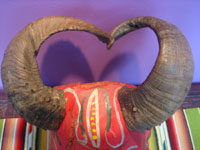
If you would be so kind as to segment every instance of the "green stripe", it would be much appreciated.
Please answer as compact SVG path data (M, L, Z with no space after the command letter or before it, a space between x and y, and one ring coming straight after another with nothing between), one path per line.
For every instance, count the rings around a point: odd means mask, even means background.
M111 122L111 107L109 97L106 91L104 91L104 98L106 110L107 115L107 119L106 130L108 132L110 130Z
M60 146L62 145L57 133L56 131L56 138Z
M79 122L82 135L83 134L85 134L85 129L83 123L83 116L84 104L87 98L88 94L89 93L86 93L83 99L81 104L81 108L79 114L80 114L79 118Z
M156 134L158 143L158 146L159 150L163 150L162 138L161 137L160 126L159 125L155 127Z
M3 140L3 136L5 123L5 119L0 119L0 148L1 150Z
M36 145L37 149L36 147L37 150L42 150L46 149L47 141L46 142L47 134L46 136L47 130L45 130L41 128L37 128L37 134L36 141Z
M200 148L200 108L193 108L191 109L185 109L183 110L184 112L185 117L189 131L193 147L193 149L197 149Z
M158 149L158 145L157 141L158 141L156 134L155 128L156 127L152 128L151 133L151 135L148 142L149 144L149 150L157 150Z

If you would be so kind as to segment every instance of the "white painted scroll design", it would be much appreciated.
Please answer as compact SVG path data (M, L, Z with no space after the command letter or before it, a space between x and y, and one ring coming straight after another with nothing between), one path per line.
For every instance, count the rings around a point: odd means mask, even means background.
M110 144L107 137L107 132L105 132L105 137L107 144L113 148L117 148L121 146L124 142L124 131L122 123L120 119L119 111L118 111L116 102L117 98L116 99L117 95L118 90L122 87L120 87L116 89L114 95L114 109L116 114L116 118L120 128L121 134L121 142L119 144L115 145ZM112 132L111 132L112 134L114 133ZM119 138L118 136L117 138Z
M75 128L75 134L78 142L83 145L86 145L88 140L86 135L84 132L83 135L84 139L83 140L79 139L78 135L78 131L79 121L80 111L81 107L80 102L76 93L73 89L69 88L66 88L64 91L64 92L68 92L74 95L76 102L78 106L79 111L78 109L79 112L77 122Z

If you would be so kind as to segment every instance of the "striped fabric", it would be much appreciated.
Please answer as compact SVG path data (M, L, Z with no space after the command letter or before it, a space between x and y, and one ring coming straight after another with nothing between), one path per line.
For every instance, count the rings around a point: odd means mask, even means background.
M33 150L36 149L36 138L37 128L31 124L27 123L25 134L25 137L24 150L31 150L29 149Z
M48 131L38 128L28 123L22 118L18 118L14 119L0 119L0 149L3 150L45 150L49 147L50 150L50 146L48 146L48 142L47 133Z
M37 142L36 149L39 150L46 150L47 148L47 138L43 138L46 137L47 137L47 131L42 129L38 128L37 133L36 144Z
M196 108L192 109L185 109L184 112L187 124L189 131L189 136L190 134L193 149L200 149L200 108Z
M158 144L156 132L156 130L154 127L151 131L151 135L148 142L149 144L149 149L152 150L158 150L159 149Z
M149 145L149 150L188 150L193 149L200 150L200 108L194 108L190 109L179 110L171 117L165 122L163 122L160 126L156 126L156 127L152 129L151 136L148 141ZM38 128L28 123L22 118L15 119L0 119L0 149L3 150L47 150L56 149L55 145L52 140L53 136L52 137L52 132Z
M0 132L2 132L1 137L2 140L1 145L2 150L22 150L24 146L24 133L26 125L26 123L24 119L18 118L20 119L7 119L4 121L3 122L2 126L3 130Z
M157 149L163 150L167 150L171 149L170 139L169 138L168 131L167 127L166 122L164 122L159 126L157 126L155 127L157 139L158 145L159 148Z
M5 119L0 119L0 147L2 147L3 137L4 130L5 124Z
M159 126L157 126L152 130L150 139L149 140L149 150L192 150L192 149L196 150L200 150L200 108L193 108L189 109L183 109L185 110L180 109L171 117L165 122L164 122Z
M172 117L167 120L168 129L170 137L172 149L192 149L192 144L190 139L190 135L189 134L188 129L185 118L183 111L182 109L178 110Z

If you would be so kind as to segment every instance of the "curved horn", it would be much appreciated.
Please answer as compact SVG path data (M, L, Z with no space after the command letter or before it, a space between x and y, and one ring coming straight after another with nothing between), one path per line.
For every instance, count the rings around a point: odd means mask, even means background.
M9 44L4 56L1 73L2 73L2 80L4 88L7 94L8 98L12 103L17 112L29 122L39 127L46 129L57 129L59 125L63 119L65 114L65 101L64 94L63 90L61 90L45 86L41 80L36 59L37 54L42 43L51 35L61 31L72 30L85 31L91 33L95 35L102 41L108 44L111 40L111 36L103 32L99 29L93 25L81 20L72 18L64 17L46 17L35 21L29 24L19 33L16 36Z
M193 76L193 59L189 45L187 41L183 35L178 28L171 24L162 20L156 18L150 17L137 17L124 22L116 27L111 34L114 38L116 40L128 33L143 27L149 27L156 33L159 43L159 54L155 64L150 74L144 82L140 86L135 89L124 87L120 89L118 97L120 105L125 121L127 127L131 130L143 131L143 130L151 128L161 123L166 120L179 108L183 101L190 88Z

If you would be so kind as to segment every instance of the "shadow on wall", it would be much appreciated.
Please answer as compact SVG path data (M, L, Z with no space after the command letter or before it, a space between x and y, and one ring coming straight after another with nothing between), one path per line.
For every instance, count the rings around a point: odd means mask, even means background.
M41 65L40 72L42 79L45 84L45 85L52 86L67 84L69 84L66 79L69 77L74 77L75 83L77 79L77 77L83 79L84 82L93 82L94 78L88 63L85 57L79 48L69 41L58 41L58 42L51 44L48 49L43 59L43 61ZM71 80L70 82L73 83Z
M118 55L109 61L106 65L100 76L99 81L104 81L112 78L111 75L116 71L119 76L119 78L118 76L119 82L130 83L128 84L136 83L141 80L139 72L140 72L140 67L136 58L134 54L129 52L125 53L123 53ZM132 73L134 72L135 74ZM131 72L131 76L130 74Z
M43 60L40 67L40 71L41 77L46 86L51 86L63 85L67 84L79 82L95 82L94 75L85 57L80 48L76 47L73 43L67 40L63 40L51 44L48 48L46 53L44 55ZM140 67L136 58L133 53L127 52L128 53L123 53L116 56L111 59L105 66L102 70L101 74L97 80L98 81L117 81L127 83L135 83L140 80L140 75L138 74ZM133 72L138 73L134 75Z

